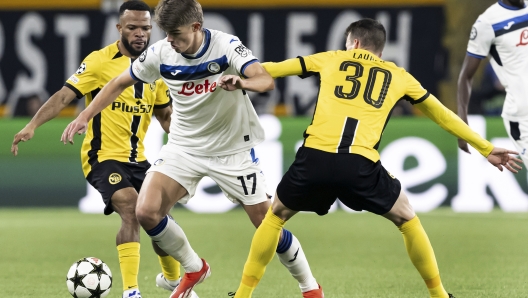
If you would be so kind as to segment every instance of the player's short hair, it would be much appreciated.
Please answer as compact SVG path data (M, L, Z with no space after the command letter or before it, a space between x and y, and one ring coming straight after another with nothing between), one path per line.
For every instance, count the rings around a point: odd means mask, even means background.
M177 28L197 22L203 25L203 13L201 5L196 0L160 0L155 9L155 21L161 29L168 33L174 32Z
M348 37L350 33L352 39L356 39L360 40L364 48L370 49L376 52L382 52L385 44L386 38L386 31L383 25L379 22L370 18L366 18L361 20L351 23L347 28L345 32L345 37Z
M120 17L124 14L125 10L142 11L151 11L150 7L144 2L140 0L130 0L125 2L120 6L119 11L119 15Z

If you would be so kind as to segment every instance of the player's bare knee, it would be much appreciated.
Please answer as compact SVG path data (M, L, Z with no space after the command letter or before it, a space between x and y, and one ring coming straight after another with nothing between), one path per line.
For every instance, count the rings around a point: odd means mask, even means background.
M138 206L136 209L136 217L141 226L145 228L147 230L149 230L153 228L161 221L162 217L161 217L155 212L154 212L148 208L143 208L145 207Z

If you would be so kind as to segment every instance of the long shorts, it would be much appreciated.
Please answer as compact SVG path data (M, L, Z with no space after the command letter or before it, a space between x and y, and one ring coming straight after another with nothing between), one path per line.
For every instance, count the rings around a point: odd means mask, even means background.
M350 154L330 153L302 146L298 151L294 162L284 176L278 186L277 191L278 197L285 206L295 211L310 211L322 215L327 214L331 206L337 198L348 207L357 211L366 210L376 214L385 214L391 209L400 195L401 187L400 182L384 169L380 161L374 162L358 154Z
M86 179L91 185L101 193L105 205L104 214L108 215L114 212L111 202L111 198L115 192L124 188L133 187L138 193L145 178L146 172L150 166L150 162L146 161L135 163L120 162L113 160L107 160L96 164L91 170Z
M509 137L515 147L515 150L518 152L524 163L524 164L528 166L528 121L512 121L505 119L503 119L504 124Z
M159 172L173 179L183 186L188 192L179 202L185 204L194 196L198 184L203 177L207 176L216 182L226 197L234 203L240 203L244 205L253 205L261 203L268 200L266 193L266 182L253 149L229 155L217 156L199 156L186 153L176 146L169 143L163 146L156 161L147 172Z

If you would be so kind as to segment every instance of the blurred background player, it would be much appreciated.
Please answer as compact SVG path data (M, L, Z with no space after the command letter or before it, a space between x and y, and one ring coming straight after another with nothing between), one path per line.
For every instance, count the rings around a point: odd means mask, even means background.
M114 100L122 91L138 82L153 82L161 78L165 81L175 102L168 143L162 149L157 160L150 169L139 195L137 211L138 220L149 236L164 250L181 263L186 272L180 284L171 294L171 298L187 298L195 285L210 276L210 266L197 255L190 245L182 228L166 215L177 202L185 203L194 196L198 182L205 176L212 178L230 200L241 204L255 226L259 226L270 204L266 191L265 179L252 148L264 140L264 132L246 91L263 92L274 88L273 79L266 73L250 50L244 46L238 37L218 31L203 28L203 12L200 4L193 0L161 0L155 10L156 23L167 33L167 38L152 45L125 72L105 86L92 103L66 128L62 137L63 142L72 141L74 134L86 130L88 121L106 107L115 105ZM288 230L283 230L281 241L275 248L281 262L298 282L304 297L323 297L298 240ZM222 89L228 80L245 90L229 92ZM307 296L314 291L320 291L320 296Z
M139 237L140 227L135 214L135 209L139 190L145 177L145 172L150 166L144 154L144 146L143 141L153 113L165 131L169 132L171 109L171 102L167 87L160 79L150 84L138 83L126 89L112 106L98 113L90 123L81 150L82 168L87 181L101 193L106 206L103 212L107 215L117 211L121 218L121 227L116 237L116 241L123 282L123 297L141 297L138 287L138 276L140 256L140 248ZM150 7L142 1L131 0L123 3L119 9L119 22L116 27L120 35L120 40L100 50L93 52L85 58L78 70L67 81L62 89L55 93L39 110L25 128L15 135L11 150L14 155L18 155L18 143L30 140L39 126L52 119L75 98L86 96L86 105L90 104L100 90L113 78L129 67L134 60L148 47L152 27L151 22ZM180 274L180 264L164 252L153 242L154 249L158 255L163 272L155 278L157 285L171 291L178 285Z
M277 63L265 63L264 67L274 78L297 75L304 78L319 73L320 77L320 92L312 123L306 131L304 143L297 153L295 160L280 182L273 204L254 236L239 288L236 293L235 298L246 298L251 296L273 256L273 251L277 244L281 230L287 221L299 211L310 211L325 216L337 198L348 207L358 211L365 210L382 216L393 222L402 233L409 258L424 280L431 297L454 297L443 288L433 249L427 235L401 187L400 181L386 171L381 164L377 147L393 106L402 98L414 105L443 128L453 134L466 140L500 170L504 167L515 173L521 167L514 162L520 160L509 155L517 152L497 148L474 132L424 88L413 76L393 63L380 59L386 40L386 31L379 22L371 19L364 19L353 23L345 30L347 51L332 51L291 59Z
M488 8L475 22L471 31L466 55L459 76L457 97L458 101L458 116L467 123L468 106L472 89L473 78L482 60L491 54L490 62L498 78L506 91L506 96L501 115L507 132L524 162L528 165L528 157L525 152L528 147L528 10L525 0L501 0ZM458 139L459 148L469 153L466 141Z

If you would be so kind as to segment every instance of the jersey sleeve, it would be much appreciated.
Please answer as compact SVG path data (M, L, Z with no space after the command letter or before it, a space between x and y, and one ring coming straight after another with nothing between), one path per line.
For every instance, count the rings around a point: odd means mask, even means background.
M91 52L83 61L75 73L71 75L64 85L76 93L77 98L82 98L86 94L98 88L100 84L100 78L99 76L101 68L101 64L99 54L98 52Z
M155 84L156 84L156 100L154 106L155 109L160 109L164 108L168 106L172 103L172 100L170 96L170 92L168 86L160 79L158 79Z
M467 50L467 54L474 57L481 59L485 58L489 53L492 44L495 37L495 34L492 26L487 22L481 18L479 18L472 27L469 39Z
M145 50L132 64L130 68L130 73L131 77L138 81L141 81L145 83L154 83L157 79L161 78L160 68L161 66L161 58L160 60L161 43L163 40L156 43Z
M417 105L416 107L445 130L455 136L466 141L482 155L486 157L490 154L494 147L491 143L472 130L469 126L450 110L440 103L435 96L431 95L428 99Z
M329 56L329 52L324 52L302 57L297 57L300 61L301 66L302 70L302 74L298 76L302 78L309 77L320 72L323 67L330 57Z
M417 104L422 102L428 98L431 94L425 89L421 85L412 75L405 71L404 75L405 85L405 94L402 98L408 101L412 104Z
M229 38L227 38L222 42L226 43L227 49L227 55L229 65L235 69L241 75L245 78L247 78L244 74L245 69L250 65L254 63L259 61L252 53L252 51L242 44L242 43L238 37L230 35Z
M289 76L296 75L302 75L303 71L300 61L300 58L295 58L276 63L274 62L266 62L262 64L265 70L274 78Z

